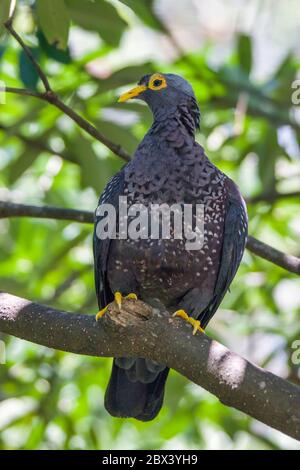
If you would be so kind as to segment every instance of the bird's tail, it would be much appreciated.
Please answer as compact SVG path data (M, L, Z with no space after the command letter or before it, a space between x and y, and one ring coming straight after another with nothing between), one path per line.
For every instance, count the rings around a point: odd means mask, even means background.
M149 421L155 418L159 412L163 403L165 383L168 375L169 369L167 368L143 359L114 359L111 377L106 391L105 400L105 407L112 416L127 418L131 417L143 421Z

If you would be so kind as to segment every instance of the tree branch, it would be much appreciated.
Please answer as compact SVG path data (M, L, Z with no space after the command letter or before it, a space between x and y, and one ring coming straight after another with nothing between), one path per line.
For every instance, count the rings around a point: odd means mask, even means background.
M107 314L97 323L92 315L73 314L42 305L5 293L0 293L0 331L32 342L56 349L79 354L106 357L125 357L136 356L149 359L165 364L218 397L226 406L231 406L296 439L300 439L300 388L252 364L204 334L192 335L191 327L180 319L175 319L165 312L159 312L142 301L124 300L120 312L113 302L109 307Z
M52 206L38 206L19 204L4 201L0 201L0 218L17 217L26 217L43 218L64 220L68 220L77 222L82 223L94 223L94 216L93 212L73 209L69 209L56 207Z
M34 57L30 50L25 44L18 34L14 29L12 25L12 17L5 24L6 27L10 34L16 39L35 68L45 88L45 92L41 93L25 89L10 87L5 87L5 92L33 97L45 101L59 109L65 114L69 116L73 121L90 135L104 145L119 157L126 161L130 161L130 155L120 146L116 144L106 137L100 132L90 123L62 101L61 100L51 87L45 74Z
M299 200L300 194L300 190L295 190L297 191L293 191L284 193L276 191L271 192L267 193L263 193L255 196L249 197L245 199L247 204L255 204L260 202L264 202L273 203L279 200L291 198L298 198Z
M77 125L98 141L100 142L113 152L113 153L121 158L127 162L130 160L130 156L121 146L116 144L102 134L98 129L77 113L67 105L61 101L59 97L55 93L51 91L49 92L41 93L30 90L20 88L10 87L5 87L5 92L17 94L24 96L28 96L36 98L49 103L59 109L65 114L71 118Z
M47 78L47 77L35 59L30 49L26 45L18 34L14 29L12 25L13 19L13 17L10 17L4 24L6 28L9 32L16 40L20 45L24 51L30 61L34 67L44 86L46 91L51 91L51 87Z
M32 148L36 149L41 152L46 152L53 155L54 154L61 157L61 158L69 161L75 164L75 160L72 156L67 150L59 151L53 149L46 143L44 138L43 140L43 135L38 138L34 139L27 136L17 131L14 126L12 127L8 127L0 123L0 130L7 132L16 137L26 145Z
M36 206L12 203L10 202L0 201L0 218L17 217L29 217L44 218L75 221L82 223L94 223L94 214L89 211L62 208L47 206ZM290 272L300 275L300 259L292 255L286 254L249 235L247 243L247 249L256 255L281 267Z
M38 138L33 138L29 137L18 131L18 125L14 123L14 126L10 127L5 126L0 121L0 131L6 132L11 136L16 137L26 146L37 150L40 152L45 152L51 155L56 155L60 157L65 160L78 165L78 161L74 157L70 151L66 147L64 150L58 151L47 144L45 137L42 133Z
M247 244L247 248L254 254L263 258L285 269L290 272L300 275L300 259L295 256L284 253L251 236L248 236Z

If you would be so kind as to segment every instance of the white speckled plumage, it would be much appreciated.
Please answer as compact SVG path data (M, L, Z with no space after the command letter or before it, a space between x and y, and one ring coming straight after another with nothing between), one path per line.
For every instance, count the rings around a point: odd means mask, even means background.
M142 299L150 303L159 301L170 311L184 308L190 315L200 319L204 327L214 314L228 289L241 260L247 236L247 216L244 202L236 185L209 161L202 148L194 139L200 115L192 89L181 77L165 74L168 87L158 92L145 91L142 97L153 111L154 123L138 147L132 160L109 182L100 199L100 204L108 202L116 206L119 195L126 195L128 204L143 203L147 208L152 204L204 204L204 243L200 250L186 251L185 240L150 239L101 241L95 236L94 243L96 288L100 306L104 307L113 297L114 292L119 291L125 295L133 291ZM152 366L139 359L135 361L116 360L107 394L106 406L112 414L129 415L144 420L152 419L160 409L167 372L164 366ZM127 379L136 383L148 384L148 388L141 389L147 396L143 405L139 398L129 404L116 395L117 381L121 381L125 388ZM144 76L140 83L147 83L149 76Z

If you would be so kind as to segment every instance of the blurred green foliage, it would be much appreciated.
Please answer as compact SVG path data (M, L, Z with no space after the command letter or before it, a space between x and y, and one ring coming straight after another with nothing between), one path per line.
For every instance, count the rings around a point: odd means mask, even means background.
M291 100L291 85L299 68L299 60L289 54L270 78L261 84L251 79L254 52L250 36L237 34L233 53L218 67L211 67L212 44L190 54L177 52L175 60L156 63L136 63L134 56L120 66L108 66L108 59L122 48L122 39L134 21L154 32L168 36L168 28L155 14L152 1L58 0L50 1L18 1L15 14L15 27L31 48L55 89L66 103L92 122L108 137L132 153L151 122L150 112L141 102L115 103L121 88L136 82L144 74L157 70L181 74L193 84L201 108L202 120L198 141L204 144L212 161L236 181L246 197L262 195L261 203L249 203L250 233L284 251L299 255L299 198L263 200L265 194L299 189L299 127ZM150 423L114 419L107 414L103 406L104 390L109 377L111 360L82 357L51 350L13 338L2 337L6 345L7 364L0 367L0 449L6 449L227 448L260 448L271 449L295 445L291 440L261 426L248 417L219 403L217 399L173 372L168 381L164 408L158 418ZM0 104L0 199L33 204L47 204L94 211L98 197L108 180L124 163L102 145L89 137L56 109L35 99L6 94L6 104ZM0 220L0 289L65 309L95 314L97 309L94 287L91 243L92 227L70 222L28 219ZM292 341L300 336L299 315L299 280L293 275L246 252L237 277L219 312L211 322L208 333L259 364L299 383L299 370L290 361ZM4 34L2 29L0 49L0 77L7 85L43 90L35 71L13 39ZM94 46L78 55L75 50L87 37L91 33ZM7 18L9 2L3 1L0 8L0 22Z

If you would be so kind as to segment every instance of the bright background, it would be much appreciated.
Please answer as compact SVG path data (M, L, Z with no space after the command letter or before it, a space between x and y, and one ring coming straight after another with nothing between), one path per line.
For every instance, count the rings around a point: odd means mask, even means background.
M50 2L18 1L14 26L32 49L56 90L66 103L95 124L101 132L132 153L151 123L150 111L140 102L116 103L118 95L146 73L157 71L179 73L194 85L202 115L201 131L197 137L214 163L237 182L248 201L251 234L284 251L299 256L300 228L299 197L280 197L279 193L299 191L300 169L300 106L292 106L292 83L299 74L300 54L300 9L298 0L180 0L123 0L57 0ZM215 397L173 372L167 382L165 404L158 418L151 423L114 419L103 408L104 391L109 377L111 360L77 356L55 351L13 338L2 337L6 345L7 364L0 366L0 449L277 449L300 448L299 443L220 403ZM6 104L0 104L0 199L29 204L47 204L94 211L98 197L108 180L124 163L85 134L55 108L34 99L6 94ZM93 280L92 225L29 219L0 220L0 289L61 308L95 314L97 310ZM248 359L296 383L300 383L299 366L291 364L292 342L300 337L300 280L294 275L246 252L236 279L208 329L208 333ZM41 89L41 83L18 45L2 31L0 50L0 78L6 85ZM53 21L45 6L48 2L57 9L59 20ZM49 45L56 38L61 49ZM68 17L71 21L68 38Z

